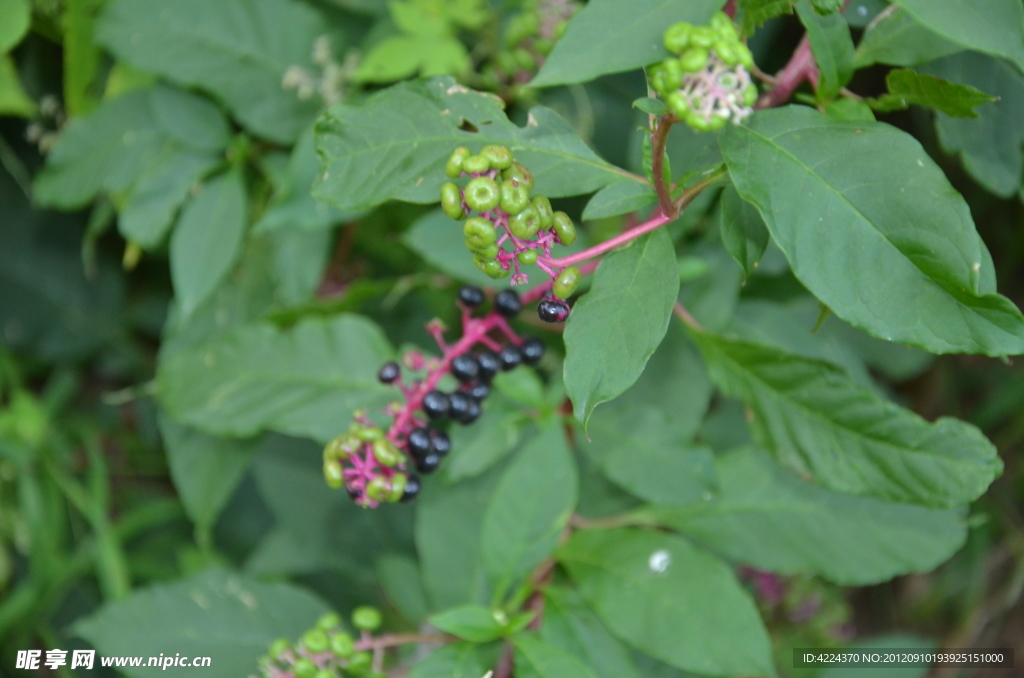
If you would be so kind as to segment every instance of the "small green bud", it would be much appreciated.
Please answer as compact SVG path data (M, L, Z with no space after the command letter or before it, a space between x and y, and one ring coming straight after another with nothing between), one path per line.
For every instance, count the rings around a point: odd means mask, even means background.
M502 171L501 175L504 180L510 181L523 186L528 190L532 190L534 183L532 175L524 166L517 162L513 162L511 167Z
M398 502L403 497L407 481L407 476L402 473L395 473L391 479L391 490L387 499L391 502Z
M352 637L346 633L342 632L336 634L331 637L330 644L331 650L337 657L344 658L350 657L355 650L355 643Z
M333 612L329 612L320 617L317 622L317 627L326 631L330 631L341 626L341 619L339 615Z
M464 159L462 166L463 171L470 173L481 173L489 171L490 167L488 159L482 155L472 155Z
M536 250L531 249L520 252L517 255L517 259L521 264L528 265L536 263L538 258L538 254Z
M380 612L377 608L370 606L360 606L355 609L352 614L352 618L353 626L358 629L372 632L379 628L382 622L382 616Z
M276 660L290 650L291 650L291 644L289 640L285 638L278 638L270 645L268 653L269 657Z
M756 102L759 95L758 90L755 84L752 83L746 87L743 92L743 101L745 106L753 106Z
M307 658L303 657L296 661L293 671L296 678L314 678L319 670L316 664Z
M502 170L506 169L512 165L513 160L513 156L511 152L507 147L499 145L490 145L482 148L481 155L487 158L491 168Z
M451 178L457 178L463 170L463 161L471 155L469 149L464 147L460 147L455 149L447 162L445 172Z
M692 28L690 35L690 46L706 49L710 48L714 43L716 36L714 31L708 27L701 26Z
M474 259L474 263L477 267L477 268L490 277L496 279L502 278L508 275L509 271L503 268L500 263L494 260L484 261L478 259Z
M690 111L690 106L686 97L682 92L674 91L667 96L665 100L666 105L676 118L685 119Z
M544 196L537 196L533 198L532 203L537 210L540 217L540 229L548 229L553 223L553 211L549 199Z
M499 203L500 208L510 215L514 216L523 210L530 202L529 192L527 188L512 181L507 180L502 182L500 189L501 193L501 197Z
M468 246L475 248L483 248L495 243L496 239L496 234L494 226L490 221L481 217L472 217L467 219L463 227L463 231Z
M377 461L382 465L388 467L392 467L398 464L401 460L402 456L399 450L393 442L386 438L382 438L373 442L373 454Z
M354 654L349 658L347 670L352 673L358 675L369 672L372 666L372 654L368 652L362 651Z
M500 191L496 182L492 179L488 177L476 177L469 182L466 187L464 192L465 200L469 207L480 212L485 212L490 210L498 205L500 198Z
M667 50L677 54L681 53L689 47L690 43L690 36L694 27L690 24L685 22L679 22L669 27L665 32L663 38L664 45Z
M696 72L702 70L707 65L709 57L709 53L706 48L696 47L691 47L680 56L679 62L683 71L688 72Z
M664 86L669 90L674 90L680 88L683 81L684 73L678 58L670 58L665 60L662 72L663 74L662 78Z
M753 67L754 63L752 53L748 47L739 42L736 48L738 54L739 64L749 69L749 68Z
M310 652L316 654L323 652L328 648L329 642L327 634L321 629L316 628L306 632L301 639L302 645Z
M734 44L720 40L715 42L713 48L718 57L727 65L734 66L739 63L739 54Z
M732 20L723 12L716 12L711 18L708 25L712 29L716 31L721 31L733 27Z
M340 489L344 484L344 476L342 464L338 459L330 459L323 462L323 473L327 485L333 489Z
M325 447L323 453L323 458L325 462L332 459L339 459L344 460L349 458L358 451L362 443L358 436L347 434L338 437L329 442Z
M377 501L385 501L390 488L389 484L386 478L382 476L376 476L368 482L365 491L365 495L370 499Z
M575 241L577 236L575 227L571 219L563 212L559 211L554 214L553 223L552 227L559 242L563 245L570 245Z
M552 289L553 295L561 299L565 299L571 296L575 291L578 285L580 277L580 270L575 266L569 266L561 271L554 282Z
M526 239L532 238L536 235L540 228L541 218L540 213L534 205L530 204L520 212L509 219L509 229L513 235L519 238Z
M712 131L717 130L723 128L726 124L728 120L727 118L720 115L713 115L711 119L708 124L708 130Z
M443 185L441 189L441 199L442 207L446 215L453 219L459 220L465 217L465 212L462 199L462 194L460 188L454 183L448 182Z
M380 439L384 434L379 428L371 426L362 426L357 434L360 439L368 442Z

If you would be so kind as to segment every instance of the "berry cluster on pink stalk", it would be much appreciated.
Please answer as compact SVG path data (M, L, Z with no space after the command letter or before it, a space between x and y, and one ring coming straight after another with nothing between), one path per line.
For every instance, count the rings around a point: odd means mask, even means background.
M417 351L410 351L403 355L401 363L388 361L378 372L379 380L400 390L405 402L392 402L385 411L393 420L386 432L375 425L363 410L357 411L349 431L328 443L324 450L324 474L329 487L345 488L357 505L373 509L383 502L412 501L420 491L420 475L434 472L451 448L450 439L442 428L447 422L468 425L480 416L482 402L489 396L491 380L498 372L510 370L523 363L535 364L543 357L544 345L539 339L519 337L507 322L521 311L524 299L511 289L496 294L491 312L478 317L473 313L485 303L486 297L480 288L465 285L459 292L461 311L462 337L450 345L444 338L445 327L437 320L426 325L441 351L441 357L428 357ZM461 385L447 394L437 387L446 374L454 376ZM535 290L524 296L526 301L534 301L542 292Z
M522 266L534 264L553 278L552 294L539 305L538 314L546 322L562 322L568 316L569 306L564 300L574 293L580 278L579 268L572 266L559 269L552 267L551 249L554 244L571 245L578 237L573 222L564 212L554 211L548 198L542 195L530 196L535 182L529 170L515 160L511 151L504 146L488 145L475 155L466 147L455 148L446 165L446 174L453 179L468 177L464 188L453 182L444 183L441 190L442 209L450 218L465 221L463 228L467 249L472 253L475 265L488 276L499 279L512 274L510 283L514 286L527 283L529 279Z

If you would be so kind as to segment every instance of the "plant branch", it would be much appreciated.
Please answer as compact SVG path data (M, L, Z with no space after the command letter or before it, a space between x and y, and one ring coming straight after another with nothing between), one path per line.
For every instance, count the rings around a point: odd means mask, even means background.
M805 33L786 66L775 76L776 82L774 87L762 95L756 104L754 108L763 109L778 106L788 101L797 88L806 80L810 80L812 84L817 82L819 74L810 45L809 38Z
M677 206L673 203L670 191L665 178L665 153L668 137L672 126L676 120L673 115L669 114L660 118L655 129L651 134L652 168L653 183L657 194L660 207L662 212L674 219L678 212Z
M355 643L356 651L379 650L409 644L446 644L458 641L456 637L445 634L386 634L381 636L362 639Z
M685 324L692 329L699 331L703 330L702 326L684 306L680 303L676 301L673 311L676 316Z

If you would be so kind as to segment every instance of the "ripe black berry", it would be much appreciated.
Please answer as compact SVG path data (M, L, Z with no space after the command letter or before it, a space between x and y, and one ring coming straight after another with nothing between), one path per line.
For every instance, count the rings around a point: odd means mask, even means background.
M497 354L489 349L483 349L477 356L477 360L479 367L479 378L484 381L488 381L494 377L501 368L501 362Z
M443 457L449 453L451 449L451 442L449 437L444 432L436 431L431 431L431 448L433 453L440 457Z
M480 306L485 299L483 291L478 287L466 285L461 287L458 293L458 297L461 302L468 307L473 308Z
M346 487L346 491L352 500L358 500L362 496L362 492L358 488Z
M410 431L408 438L408 449L411 456L415 459L426 455L431 449L431 440L430 431L425 428L417 428Z
M479 402L485 399L490 393L491 387L486 383L481 382L472 385L467 389L465 391L469 397Z
M429 474L435 471L439 466L441 461L441 457L435 453L430 453L420 459L414 461L415 468L422 474Z
M401 502L406 503L413 501L420 492L421 484L419 477L413 474L410 474L407 479L404 492L400 500Z
M564 322L568 316L570 311L568 304L558 299L549 298L541 301L538 305L538 316L543 322L554 323Z
M537 364L543 356L545 349L543 342L539 339L535 338L529 338L524 342L520 348L524 362L531 365Z
M466 412L460 420L461 423L467 425L473 422L481 415L482 411L480 403L478 400L470 398L469 401L469 405Z
M502 370L506 371L511 370L518 366L522 360L522 354L518 348L514 346L505 346L499 354Z
M422 408L429 418L434 419L442 418L448 414L450 406L448 395L434 389L425 395L422 402Z
M389 384L395 381L400 375L400 366L395 361L391 361L384 364L380 369L378 374L378 378L382 383Z
M449 413L453 420L463 423L468 413L471 400L465 393L459 392L454 392L449 395L450 408Z
M512 290L504 290L495 297L495 309L502 315L509 318L515 317L522 310L522 303L518 294Z
M476 358L468 354L462 354L453 359L451 366L451 372L460 382L470 382L477 378L480 370L480 366Z

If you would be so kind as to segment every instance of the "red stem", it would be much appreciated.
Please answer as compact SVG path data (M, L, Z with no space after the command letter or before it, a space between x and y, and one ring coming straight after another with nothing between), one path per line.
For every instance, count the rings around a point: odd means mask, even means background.
M815 85L818 79L818 71L811 49L808 36L805 34L786 66L776 76L777 82L773 88L761 96L754 108L763 109L778 106L788 101L797 88L806 80L810 80Z
M562 268L582 262L609 251L671 222L673 218L666 215L659 209L652 218L647 221L624 232L619 235L592 247L572 255L560 258L552 258L542 257L541 259L545 264L554 268Z
M735 18L736 12L736 0L728 0L724 7L722 11L726 14L731 18Z

